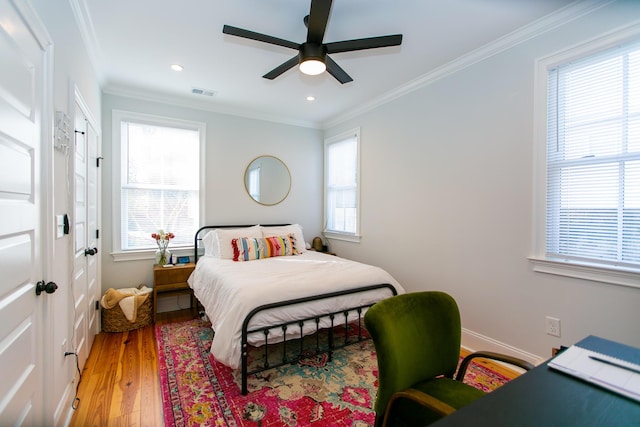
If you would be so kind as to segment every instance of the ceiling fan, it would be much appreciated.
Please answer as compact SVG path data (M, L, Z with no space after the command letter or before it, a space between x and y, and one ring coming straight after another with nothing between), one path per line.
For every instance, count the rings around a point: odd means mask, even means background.
M353 80L339 65L330 58L328 54L400 45L402 41L402 34L382 36L327 43L323 43L324 36L333 0L312 0L309 15L305 16L303 21L308 30L306 42L298 43L251 31L227 25L223 25L223 33L298 50L298 55L285 62L262 76L268 79L274 79L297 64L301 72L311 75L320 74L326 70L342 84L347 83Z

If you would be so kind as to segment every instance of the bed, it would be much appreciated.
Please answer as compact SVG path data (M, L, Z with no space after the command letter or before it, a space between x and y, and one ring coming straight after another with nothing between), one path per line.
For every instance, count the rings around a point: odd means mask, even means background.
M388 273L381 268L306 249L301 227L297 224L289 225L278 224L257 226L204 226L197 232L194 241L194 256L196 267L188 282L210 321L215 332L210 352L217 360L234 369L241 368L241 392L247 394L247 376L261 371L309 357L308 349L302 350L302 342L305 337L326 329L327 345L316 344L315 353L328 353L330 358L333 350L368 338L361 328L363 315L367 308L382 299L404 292L402 286ZM248 347L264 347L264 361L261 366L248 368ZM268 360L268 347L276 343L283 343L285 347L284 355L278 363ZM298 340L300 347L298 354L288 355L286 345L289 340ZM337 325L343 325L344 339L336 340L333 331ZM346 331L357 327L356 339L350 339Z

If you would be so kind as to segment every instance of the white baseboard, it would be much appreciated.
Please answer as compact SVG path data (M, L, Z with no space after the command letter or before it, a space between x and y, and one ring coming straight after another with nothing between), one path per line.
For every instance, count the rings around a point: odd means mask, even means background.
M531 363L537 366L547 359L548 359L525 351L477 333L464 328L462 330L462 347L471 352L476 351L489 351L501 353L522 359Z

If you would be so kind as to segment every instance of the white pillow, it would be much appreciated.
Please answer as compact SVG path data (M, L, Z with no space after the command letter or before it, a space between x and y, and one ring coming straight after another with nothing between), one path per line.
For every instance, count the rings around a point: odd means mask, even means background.
M206 233L206 235L202 239L203 244L204 248L204 255L207 256L219 257L218 245L216 231L217 230L213 230Z
M260 224L254 226L245 228L225 229L215 229L216 243L218 244L214 244L213 256L223 259L233 259L233 252L232 239L246 237L255 238L263 238Z
M299 224L291 224L293 225L282 226L266 227L262 227L262 237L266 237L279 236L284 235L293 234L296 241L295 244L295 249L300 253L306 252L306 245L303 233L302 228Z

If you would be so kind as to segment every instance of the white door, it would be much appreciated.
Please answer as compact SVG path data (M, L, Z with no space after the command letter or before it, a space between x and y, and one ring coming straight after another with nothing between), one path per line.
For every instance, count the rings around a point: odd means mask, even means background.
M101 254L97 254L101 251L99 236L100 230L100 216L99 201L101 197L101 191L100 176L98 163L100 162L99 154L100 152L99 137L92 121L87 120L87 149L89 161L87 165L87 222L88 226L87 247L94 250L94 256L87 256L87 278L88 308L87 306L88 326L87 340L88 350L92 346L95 335L100 332L100 311L97 304L101 297L100 264Z
M43 114L45 61L48 47L43 47L34 34L43 34L25 20L24 16L30 16L19 1L0 0L0 115L0 369L0 419L2 425L42 425L45 418L43 360L44 349L43 313L47 298L51 298L46 291L36 296L37 283L44 279L44 264L47 239L44 235L43 206L42 169L47 166L41 159L42 119Z
M99 318L95 303L100 299L100 289L98 277L99 254L98 233L98 168L97 163L98 137L94 127L88 119L86 110L81 102L76 102L75 112L74 175L74 210L73 221L74 253L73 294L75 310L77 314L74 325L74 342L81 369L88 357L93 340L99 329Z

